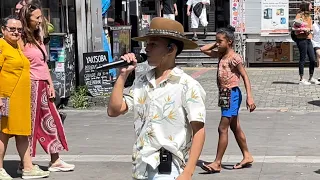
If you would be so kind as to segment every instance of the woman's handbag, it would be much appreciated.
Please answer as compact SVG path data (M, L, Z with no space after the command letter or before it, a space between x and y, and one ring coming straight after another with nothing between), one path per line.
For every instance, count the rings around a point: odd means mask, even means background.
M225 88L223 88L219 90L219 95L218 106L224 108L230 108L231 91L232 90Z
M8 97L4 97L6 98L1 98L1 100L3 104L3 106L1 108L1 116L8 117L9 115L9 108L10 98Z

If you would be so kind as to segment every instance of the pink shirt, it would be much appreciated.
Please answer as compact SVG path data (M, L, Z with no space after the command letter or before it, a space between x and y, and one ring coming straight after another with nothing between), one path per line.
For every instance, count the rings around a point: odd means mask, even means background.
M237 68L236 69L237 65L244 63L242 58L239 54L235 53L234 54L228 57L225 57L220 60L219 66L219 70L218 77L220 85L220 88L226 88L231 89L234 87L235 87L239 86L240 76L240 74Z
M24 51L24 55L28 58L30 62L30 66L31 78L33 80L48 80L50 76L47 63L44 59L44 57L42 53L38 48L37 46L27 43L25 47L23 53ZM47 55L46 49L44 45L45 44L41 44L40 46L44 52L47 57Z

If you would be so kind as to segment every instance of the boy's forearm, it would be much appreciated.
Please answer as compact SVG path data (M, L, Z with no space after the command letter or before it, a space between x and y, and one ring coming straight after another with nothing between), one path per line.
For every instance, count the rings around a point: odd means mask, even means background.
M123 76L120 75L117 79L115 83L109 100L108 106L108 110L111 114L112 112L117 114L120 110L122 106L123 100L123 95L124 85L126 81L127 77Z
M198 132L194 134L191 147L189 158L186 166L183 172L191 175L194 173L196 166L198 160L200 156L204 145L205 139L205 129L203 126Z

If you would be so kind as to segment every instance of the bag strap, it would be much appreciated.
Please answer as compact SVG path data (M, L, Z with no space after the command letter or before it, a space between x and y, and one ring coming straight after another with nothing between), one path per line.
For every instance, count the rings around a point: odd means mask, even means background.
M23 73L21 73L17 82L10 95L9 96L10 98L11 96L15 90L21 78L22 74ZM3 64L1 68L0 67L0 72L1 74L1 70L4 64L4 61ZM22 55L21 57L21 55L19 51L20 56L22 60L23 61ZM23 62L23 66L24 66L24 62Z
M46 61L46 56L44 51L40 46L38 43L35 44L37 47L41 52L44 58L44 61Z
M217 73L217 84L219 91L220 89L220 85L219 76L218 78L219 74L219 68L222 58L219 58L218 62ZM226 57L228 58L228 63L230 63L230 60L235 58L235 56L234 55Z
M4 59L1 67L0 65L0 71L1 73L1 68L2 70L4 63ZM2 48L0 48L0 56L2 53Z
M18 83L19 83L20 79L21 79L22 73L21 73L17 82L9 97L10 97L16 88ZM22 56L21 55L20 48L18 48L19 54L23 62L23 66L24 66L24 62ZM2 65L0 69L0 74L2 71L2 69L4 65L5 60L4 58ZM1 53L0 54L2 54L2 49L0 49Z
M217 66L217 71L216 80L218 89L220 92L220 88L219 75L219 68L221 60L221 58L219 58Z

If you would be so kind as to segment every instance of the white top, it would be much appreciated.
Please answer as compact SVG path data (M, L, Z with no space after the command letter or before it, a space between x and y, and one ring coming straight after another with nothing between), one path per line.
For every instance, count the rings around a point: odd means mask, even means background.
M192 143L192 130L190 125L190 121L205 122L206 115L205 100L206 93L200 84L182 70L178 68L174 68L169 75L167 79L163 81L157 86L156 85L154 69L149 71L145 74L138 77L134 82L128 94L124 94L124 99L128 106L129 110L133 111L134 115L134 127L137 138L133 148L133 154L132 158L133 162L133 171L132 175L134 179L147 179L147 163L155 169L160 164L159 157L159 150L162 146L173 154L173 162L181 168L185 167L185 160Z
M314 48L316 47L320 48L320 25L316 22L314 23L312 29L313 27L313 34L312 43Z
M202 2L206 2L210 4L210 0L188 0L186 4L191 6L195 6L197 3Z

